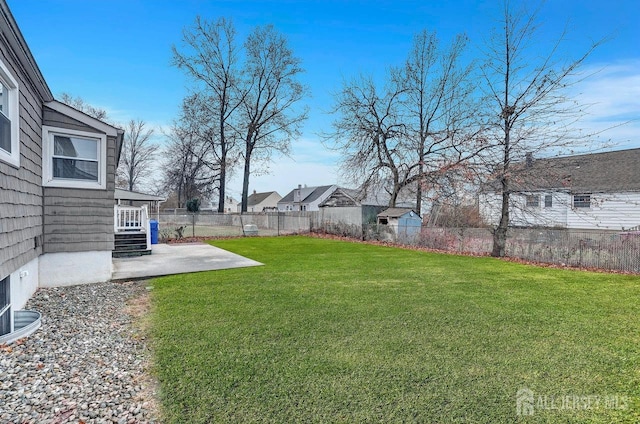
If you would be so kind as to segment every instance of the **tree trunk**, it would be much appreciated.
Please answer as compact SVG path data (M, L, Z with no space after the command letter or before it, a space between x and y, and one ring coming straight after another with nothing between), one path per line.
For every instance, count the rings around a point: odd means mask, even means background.
M496 257L505 257L507 232L509 223L509 202L510 196L509 191L503 190L502 197L502 202L500 222L493 235L493 246L491 256Z
M242 214L247 212L247 207L249 186L250 168L250 164L252 149L250 146L247 146L245 154L244 172L243 179L242 200L241 198L242 205L241 210Z
M219 182L219 192L218 209L218 213L225 213L224 208L226 193L225 187L226 185L226 152L221 155L220 171Z
M220 159L219 191L218 209L218 213L224 213L224 208L226 192L226 169L227 147L225 133L225 111L227 102L226 95L226 82L225 85L225 89L223 90L221 106L219 113L218 120L221 152Z
M390 208L394 208L396 205L398 193L394 191L391 195L391 197L389 202L389 206Z
M133 165L130 165L128 171L128 189L129 191L133 191L134 187L134 183L133 179L134 169ZM132 158L132 162L133 160L135 158Z
M419 173L420 177L417 182L416 199L416 213L421 215L422 201L422 185L423 179L422 175L424 172L424 143L425 142L421 143L421 148L419 158Z

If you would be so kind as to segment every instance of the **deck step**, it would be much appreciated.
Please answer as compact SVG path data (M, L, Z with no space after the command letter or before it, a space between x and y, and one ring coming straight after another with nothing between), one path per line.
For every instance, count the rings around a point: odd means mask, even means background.
M147 235L143 232L133 231L117 232L115 235L114 249L112 253L112 257L129 257L146 255L151 254L151 251L147 245Z
M140 256L151 255L152 251L150 250L146 250L124 251L114 251L116 250L112 251L112 257L115 258L119 258L136 257Z

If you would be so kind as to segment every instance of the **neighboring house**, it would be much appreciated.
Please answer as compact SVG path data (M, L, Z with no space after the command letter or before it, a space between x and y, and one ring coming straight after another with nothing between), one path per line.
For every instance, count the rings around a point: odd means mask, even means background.
M106 281L111 278L114 241L114 204L115 172L124 132L55 100L36 63L5 1L0 0L0 156L0 335L12 332L14 327L14 312L22 308L38 287L57 286Z
M511 189L510 226L555 227L559 228L620 231L640 225L640 148L626 150L534 160L530 155L525 163L516 165L517 177ZM488 224L497 225L500 217L501 201L501 192L496 189L497 184L493 183L485 187L479 198L480 214Z
M376 199L364 196L362 192L358 190L337 187L324 201L319 204L320 215L319 220L324 225L330 224L337 225L353 225L361 227L364 224L375 224L377 219L377 215L388 206L379 203Z
M247 212L259 212L278 211L278 202L283 198L275 191L258 193L254 190L252 194L248 196L247 203ZM236 211L241 212L242 208L242 203L239 203Z
M218 196L214 196L216 199L201 199L200 212L208 212L217 213L218 209ZM225 198L223 208L223 213L235 213L238 209L239 201L230 196L226 195ZM166 210L178 211L181 210L186 211L186 208L177 208L171 207Z
M304 187L299 184L298 188L291 191L277 203L278 211L284 212L291 211L318 211L320 203L321 203L329 196L330 196L337 187L336 185L332 185L312 187Z
M377 214L378 224L381 225L386 225L392 228L397 236L405 238L408 237L416 237L420 234L422 222L422 218L414 210L406 208L389 208Z
M240 203L237 200L230 196L225 196L225 199L223 208L223 212L226 213L232 213L237 211ZM213 206L213 210L217 212L217 204Z
M389 191L390 180L385 180L380 185L370 186L366 189L360 188L358 191L358 197L363 199L364 204L375 205L379 205L389 207L391 198ZM416 194L413 185L404 188L400 191L396 199L395 207L402 208L416 209Z

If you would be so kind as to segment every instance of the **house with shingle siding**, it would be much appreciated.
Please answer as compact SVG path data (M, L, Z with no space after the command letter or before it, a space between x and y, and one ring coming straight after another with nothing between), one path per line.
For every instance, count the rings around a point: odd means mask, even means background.
M111 279L112 262L111 253L114 247L114 203L115 171L123 135L122 131L55 100L16 23L5 0L0 0L0 336L13 330L13 312L22 308L38 287L66 285L104 281Z
M319 205L319 221L325 225L332 225L340 227L347 225L362 228L363 225L376 223L378 213L387 208L388 203L382 203L375 198L360 190L338 187L322 202Z
M623 150L553 158L535 159L529 157L526 163L517 164L511 186L510 225L518 227L551 227L586 230L610 230L621 231L640 226L640 149ZM501 201L501 193L494 182L487 185L479 196L479 213L488 224L497 225L500 217Z

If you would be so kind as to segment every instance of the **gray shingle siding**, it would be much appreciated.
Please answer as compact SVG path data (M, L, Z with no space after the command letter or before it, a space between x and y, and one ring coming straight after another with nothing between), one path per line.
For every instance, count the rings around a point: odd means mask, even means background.
M45 106L43 116L44 125L61 128L76 130L81 131L98 133L102 133L102 132L79 121L78 121L59 112L51 109Z
M114 247L114 224L113 217L116 163L116 138L107 136L107 159L106 190L93 190L73 188L62 188L44 187L45 198L44 205L44 253L92 251L111 251ZM85 124L44 106L44 125L60 128L100 133L101 132Z
M16 79L19 87L20 147L20 168L15 168L0 160L0 278L5 277L39 256L42 252L42 242L43 222L42 215L43 195L41 185L42 178L41 145L42 99L32 83L24 72L24 67L18 64L16 56L10 46L5 32L7 27L3 16L0 20L2 32L0 38L0 59Z

